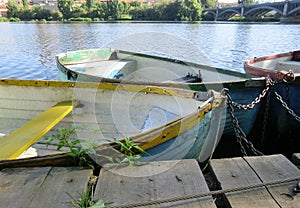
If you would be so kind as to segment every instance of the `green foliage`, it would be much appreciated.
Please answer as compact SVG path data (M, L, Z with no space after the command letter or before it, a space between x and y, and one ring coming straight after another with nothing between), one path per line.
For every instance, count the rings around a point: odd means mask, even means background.
M72 8L71 17L72 18L86 17L87 13L87 11L83 8L79 6L74 7ZM81 21L80 19L79 21Z
M83 148L82 146L78 146L79 142L80 144L80 139L73 140L71 139L72 135L76 134L75 128L67 129L69 128L58 128L58 133L51 136L46 137L47 144L49 144L56 140L58 141L57 148L57 150L59 150L63 147L68 147L70 152L68 154L74 158L79 160L79 165L82 166L88 166L94 169L93 163L88 156L88 154L96 152L91 148Z
M118 147L118 148L123 155L119 158L111 158L113 159L112 162L123 163L135 164L139 164L138 159L142 156L136 153L138 152L143 153L145 153L145 151L141 148L129 138L127 137L126 136L123 140L119 140L115 138L111 140L108 140L108 142L112 142L119 146Z
M122 19L143 20L153 20L158 21L162 20L173 21L196 21L200 20L202 9L201 3L197 0L176 0L173 2L163 1L156 3L153 5L146 5L142 4L137 1L129 3L123 1L115 0L108 2L100 2L94 3L94 0L88 0L80 6L74 6L74 0L58 0L58 6L59 12L47 10L40 6L34 6L31 8L26 7L20 8L16 2L12 1L8 2L8 17L16 17L22 20L41 20L45 19L46 21L51 20L67 20L73 17L72 21L80 21L89 22L93 19L100 20L118 20ZM91 18L91 20L87 19L81 19L84 18Z
M133 1L129 3L131 5L129 6L135 7L139 7L143 4L136 0L134 1Z
M28 8L28 0L22 0L23 9L24 8Z
M63 18L66 19L70 18L71 16L72 9L74 2L73 0L60 0L56 1L58 2L58 7L59 11L63 14Z
M0 17L0 22L8 22L9 20L5 17Z
M69 197L71 200L72 205L77 208L103 208L112 203L110 202L104 202L104 201L100 199L101 200L92 200L91 197L92 193L92 189L89 185L86 192L79 193L78 191L77 193L79 196L79 200L76 196L76 198L70 194L68 193L66 193Z
M87 18L78 17L74 18L70 18L69 21L85 22L92 22L92 19L91 18Z
M20 7L19 6L17 2L15 1L8 1L7 6L8 10L7 11L7 18L18 18L19 16Z
M94 5L94 0L86 0L86 6L88 9L89 11Z
M52 11L51 14L52 20L57 21L59 21L63 19L63 16L61 12L59 11Z
M35 18L33 13L31 9L25 8L24 10L23 8L20 12L19 16L21 20L26 21L27 21L31 20Z
M201 0L201 3L204 8L213 8L217 6L218 0Z
M97 154L94 148L96 145L88 143L87 141L81 141L78 139L72 139L72 136L76 134L75 128L73 126L71 129L65 128L57 128L58 133L50 136L44 137L48 145L54 141L58 141L57 146L57 151L66 146L69 150L69 155L73 157L74 159L78 160L80 166L89 166L94 169L93 162L88 155L96 156L105 158L112 162L122 163L137 164L138 160L141 156L135 152L145 153L143 149L136 144L129 139L131 138L126 137L122 140L114 139L107 141L113 143L118 146L118 148L122 154L113 158L108 156L102 155Z
M173 2L162 2L149 7L144 7L142 6L133 8L130 12L131 16L132 14L132 19L139 20L156 20L179 21L197 21L201 19L202 9L201 3L197 0L177 0Z
M235 16L230 18L229 17L228 21L237 21L235 22L242 21L246 21L246 18L241 16Z
M9 18L9 21L12 22L20 22L20 19L16 17L17 18Z
M46 19L44 20L49 20L51 15L50 12L50 10L44 9L42 6L36 5L32 7L33 18L39 20Z

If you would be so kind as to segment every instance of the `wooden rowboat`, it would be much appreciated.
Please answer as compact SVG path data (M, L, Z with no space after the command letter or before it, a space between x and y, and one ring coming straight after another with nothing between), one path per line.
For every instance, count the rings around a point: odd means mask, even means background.
M120 50L105 48L93 49L73 51L59 54L56 57L57 68L59 69L60 75L60 79L64 80L100 82L104 78L120 80L140 81L147 82L189 82L218 82L244 79L248 77L245 73L241 73L189 62L162 57Z
M224 121L223 111L224 107L224 98L215 92L198 92L189 90L143 85L104 83L71 82L55 81L21 80L1 79L0 84L0 132L4 137L0 139L0 169L9 166L43 165L63 165L72 162L67 154L55 152L58 143L47 145L42 135L54 135L59 128L71 128L75 126L76 134L73 139L79 139L84 147L92 143L95 149L106 151L108 146L113 146L113 143L106 140L115 138L122 141L123 137L128 137L146 151L139 160L143 161L162 160L189 158L197 158L200 162L204 162L210 158L220 138L223 129ZM17 157L29 147L35 148L38 156L27 159L17 159Z
M295 74L300 72L300 51L292 51L290 52L282 53L278 54L260 57L256 57L248 60L244 62L244 68L247 73L252 76L259 77L265 77L269 76L271 78L275 80L282 80L290 70L292 72Z

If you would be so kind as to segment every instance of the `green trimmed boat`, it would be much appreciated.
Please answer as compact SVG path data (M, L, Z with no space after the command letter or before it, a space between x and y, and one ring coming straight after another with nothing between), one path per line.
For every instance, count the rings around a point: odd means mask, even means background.
M60 74L60 79L64 80L79 81L88 81L99 82L104 78L119 80L137 81L146 82L185 82L189 83L194 82L204 82L202 83L230 81L244 79L248 77L245 73L236 72L194 63L163 57L145 54L107 48L101 48L99 49L92 49L67 52L56 55L56 61Z

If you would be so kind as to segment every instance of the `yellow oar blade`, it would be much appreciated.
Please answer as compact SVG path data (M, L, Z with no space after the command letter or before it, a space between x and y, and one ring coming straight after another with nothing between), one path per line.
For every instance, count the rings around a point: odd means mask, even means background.
M45 111L21 127L10 134L0 139L0 160L10 159L14 159L16 158L27 149L35 142L45 134L64 118L67 115L78 105L78 102L67 101L58 103Z

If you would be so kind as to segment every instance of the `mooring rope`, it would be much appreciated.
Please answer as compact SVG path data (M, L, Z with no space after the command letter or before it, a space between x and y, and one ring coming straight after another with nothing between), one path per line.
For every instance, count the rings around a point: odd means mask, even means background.
M114 208L129 208L145 206L156 205L166 203L176 202L181 201L195 199L206 197L214 195L218 195L222 194L235 192L253 189L262 187L266 186L279 185L284 183L288 183L294 181L300 180L300 177L295 177L297 178L293 178L284 180L269 182L258 184L251 185L243 187L226 189L224 190L220 190L212 191L205 193L198 194L187 196L177 197L166 199L151 201L138 203L134 203L126 205L109 206L109 207ZM297 193L296 191L295 194Z

